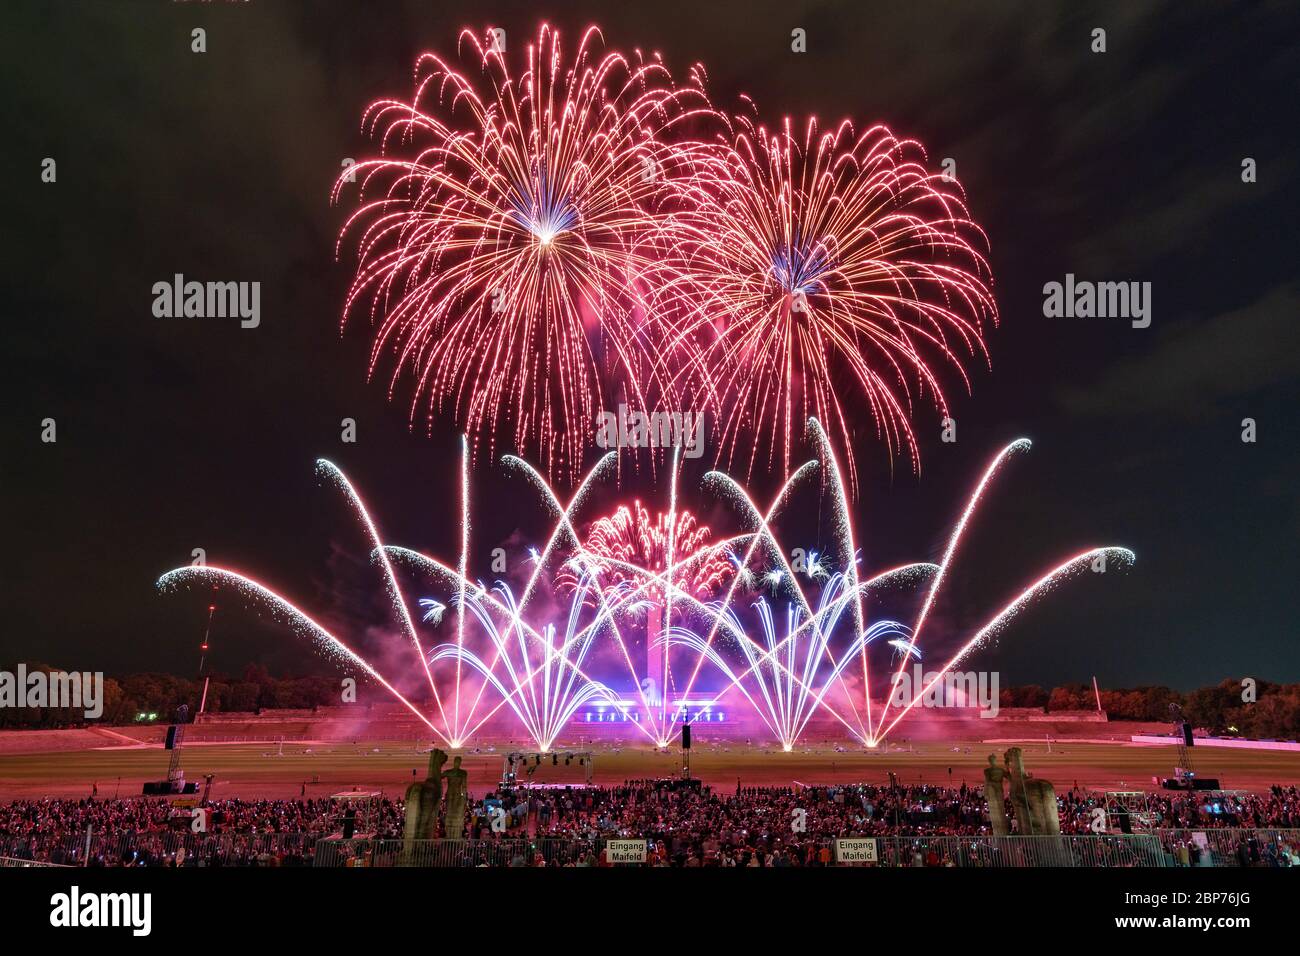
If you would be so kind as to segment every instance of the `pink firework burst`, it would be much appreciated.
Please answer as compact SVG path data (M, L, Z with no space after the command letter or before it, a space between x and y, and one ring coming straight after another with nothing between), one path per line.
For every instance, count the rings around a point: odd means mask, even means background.
M406 375L411 381L411 424L425 405L430 429L435 414L448 413L468 432L475 448L505 445L538 457L549 474L576 474L597 411L620 399L646 408L658 361L648 320L642 274L662 256L663 229L649 212L682 169L667 136L675 125L711 111L698 83L678 88L658 58L597 52L601 34L590 27L567 54L559 32L544 24L522 51L523 71L512 74L501 31L462 32L460 47L472 64L464 73L433 53L420 56L411 100L383 99L368 107L363 127L380 141L382 157L356 164L335 185L335 200L349 181L359 183L361 204L344 225L339 242L354 237L357 263L343 318L366 306L375 329L369 373L391 361L390 398Z
M615 587L624 582L640 586L650 575L664 575L670 559L675 568L671 580L675 588L701 600L709 598L736 570L717 550L710 547L711 531L688 511L677 511L675 529L669 515L660 512L653 516L637 499L630 505L619 506L613 513L592 522L583 549L591 558L592 569L603 587ZM661 605L666 594L660 585L649 585L641 592L645 600Z
M642 639L639 690L651 711L661 739L672 718L668 711L669 692L676 680L665 635L673 617L672 594L685 594L701 602L714 596L738 571L709 541L712 533L688 511L652 514L636 499L630 506L624 505L592 523L581 551L580 566L590 575L606 601L644 614L644 634ZM557 577L557 586L568 589L577 583L570 566ZM636 597L630 605L625 598L628 594Z
M924 148L877 125L859 134L846 122L826 132L811 118L800 134L788 119L774 131L741 116L726 142L690 148L693 178L674 181L674 252L661 261L653 286L676 317L675 352L695 350L697 357L677 370L674 388L690 389L718 412L718 460L752 473L766 450L766 465L789 469L792 440L810 415L825 422L845 454L851 487L857 487L852 437L855 405L867 409L892 458L904 450L919 471L919 458L911 418L916 400L925 399L944 417L949 413L938 370L950 366L970 389L962 361L976 355L988 362L983 333L997 317L983 231L970 218L959 184L926 168Z

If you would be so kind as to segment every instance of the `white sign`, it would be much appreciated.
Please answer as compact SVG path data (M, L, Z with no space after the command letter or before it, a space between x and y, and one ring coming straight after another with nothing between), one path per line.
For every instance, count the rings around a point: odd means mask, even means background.
M878 863L877 850L877 841L873 838L842 838L835 840L835 853L836 861L840 863Z
M643 839L611 839L606 842L606 853L607 861L612 864L625 863L645 863L647 858L647 841Z

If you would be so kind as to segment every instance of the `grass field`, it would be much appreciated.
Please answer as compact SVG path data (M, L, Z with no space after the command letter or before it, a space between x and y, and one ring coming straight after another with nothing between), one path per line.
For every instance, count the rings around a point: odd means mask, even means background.
M417 773L422 779L428 758L411 744L292 743L188 745L181 765L189 781L214 773L213 796L297 796L305 785L309 796L321 796L355 788L400 794ZM860 749L838 752L828 743L788 752L742 745L697 747L691 754L691 774L723 790L741 785L770 785L885 782L891 770L904 782L978 784L988 755L1010 745L966 740L953 743L928 742L871 754ZM0 754L0 800L45 796L86 797L97 782L100 797L139 795L143 781L165 777L170 754L156 745ZM1063 790L1075 785L1104 789L1151 789L1153 776L1171 776L1177 753L1175 747L1056 741L1050 746L1040 740L1023 743L1026 768ZM1262 789L1273 783L1300 784L1300 753L1197 747L1194 764L1201 776L1217 776L1228 789ZM595 747L595 783L613 784L626 779L674 775L681 771L681 752L660 753L651 748ZM503 761L499 751L462 754L473 792L482 794L500 779ZM567 768L561 756L558 767L545 760L532 776L540 783L582 783L586 772L575 760Z

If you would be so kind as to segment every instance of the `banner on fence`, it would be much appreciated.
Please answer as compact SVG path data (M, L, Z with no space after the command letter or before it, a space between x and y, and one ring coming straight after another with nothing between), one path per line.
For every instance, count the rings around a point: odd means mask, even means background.
M645 863L647 858L647 841L643 839L609 839L606 844L606 858L609 863Z
M877 841L873 838L841 838L835 840L835 858L838 863L878 863L877 848Z

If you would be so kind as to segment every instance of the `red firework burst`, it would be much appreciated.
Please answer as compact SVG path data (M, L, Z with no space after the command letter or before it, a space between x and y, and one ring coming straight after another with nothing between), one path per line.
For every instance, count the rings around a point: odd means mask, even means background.
M676 124L710 110L698 84L677 89L657 56L630 60L617 53L597 54L598 30L589 27L567 60L559 32L544 24L526 48L524 72L512 76L498 33L460 34L475 70L462 73L433 53L417 62L415 90L409 101L383 99L369 106L363 126L382 144L382 158L359 163L335 185L335 199L348 181L359 182L362 205L348 218L339 241L356 232L357 270L345 305L344 320L366 302L375 331L370 364L372 376L386 354L392 358L391 398L404 374L412 378L411 422L425 399L430 428L435 413L449 411L477 447L512 441L518 452L538 456L549 473L570 477L580 465L598 411L621 399L646 408L659 354L647 322L641 274L662 256L663 231L648 211L681 170L665 135Z
M672 603L665 587L652 581L662 574L671 581L674 595L681 591L700 601L712 597L735 570L717 549L709 546L710 530L687 511L652 516L639 500L595 521L588 531L580 564L606 599L616 602L634 596L634 602L624 608L644 613L643 662L639 671L630 654L626 659L638 678L639 689L651 707L666 708L674 678L668 647L661 637L670 623ZM555 578L558 588L577 587L576 567L570 564ZM660 710L661 727L667 711ZM670 564L674 572L664 575ZM677 598L677 608L686 603Z
M592 522L583 547L591 559L588 564L602 588L613 589L626 582L634 586L642 585L649 576L663 574L669 560L671 516L661 512L653 515L636 499L630 505L620 505L613 513ZM701 600L708 599L734 572L734 568L718 550L710 548L711 529L697 521L691 511L677 511L671 544L672 563L678 568L671 579L675 588ZM640 599L660 606L665 600L664 589L656 585L643 589ZM635 565L635 571L622 565Z
M726 141L711 148L692 148L693 179L675 181L674 253L662 260L651 284L676 317L675 352L695 350L696 358L678 368L673 384L707 402L721 419L715 436L718 460L753 470L765 446L768 466L778 460L788 470L793 439L809 415L820 419L845 451L851 486L856 484L850 409L865 404L891 457L905 449L915 470L920 466L911 419L915 399L927 398L942 416L949 412L936 367L953 366L969 390L963 359L979 354L987 362L983 333L986 322L997 322L984 234L969 216L959 184L926 169L923 147L878 125L857 135L847 122L826 133L811 119L800 136L788 120L775 132L741 117Z

